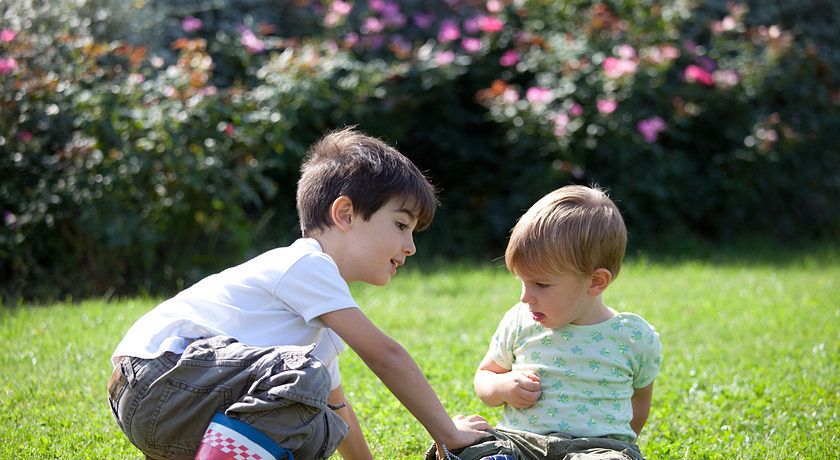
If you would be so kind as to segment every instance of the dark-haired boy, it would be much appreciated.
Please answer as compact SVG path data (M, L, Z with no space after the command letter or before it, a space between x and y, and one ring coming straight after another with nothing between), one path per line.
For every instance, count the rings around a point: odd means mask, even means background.
M311 147L302 166L297 193L297 206L303 237L287 247L278 248L202 280L151 310L131 327L113 354L114 374L109 385L109 399L118 423L131 442L151 458L207 458L232 447L223 443L226 433L268 437L265 445L251 445L243 437L242 448L266 448L279 459L283 452L268 449L277 446L299 458L327 458L337 449L346 460L372 457L341 384L337 357L346 342L422 424L440 447L459 448L475 442L490 425L479 416L450 418L413 359L401 345L381 332L359 309L347 286L356 280L379 286L387 284L400 266L416 251L412 232L426 228L432 222L437 202L433 187L415 165L396 150L382 142L349 128L328 134Z

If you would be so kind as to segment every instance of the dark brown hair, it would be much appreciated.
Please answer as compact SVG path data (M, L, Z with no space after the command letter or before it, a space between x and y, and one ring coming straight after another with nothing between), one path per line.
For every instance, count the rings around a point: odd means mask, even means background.
M335 199L344 195L351 199L355 211L367 220L389 200L396 197L404 199L404 204L418 219L416 230L421 232L431 224L437 205L436 191L429 181L410 160L395 149L380 140L358 132L351 126L327 134L310 147L302 164L297 191L297 209L302 235L307 236L314 230L329 228L333 224L329 218L329 209Z

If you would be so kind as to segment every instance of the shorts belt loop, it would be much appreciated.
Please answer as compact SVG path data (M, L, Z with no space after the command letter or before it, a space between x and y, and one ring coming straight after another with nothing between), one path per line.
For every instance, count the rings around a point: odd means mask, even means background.
M132 388L136 383L136 379L133 366L131 362L131 358L130 357L121 361L120 366L122 367L123 373L126 377L128 383Z

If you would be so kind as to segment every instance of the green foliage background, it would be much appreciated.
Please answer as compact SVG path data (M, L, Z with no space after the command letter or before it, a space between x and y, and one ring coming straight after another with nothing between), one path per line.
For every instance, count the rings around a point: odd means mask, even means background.
M229 0L168 2L95 0L43 1L10 0L0 5L0 28L15 35L0 42L0 276L3 301L170 291L273 246L290 242L298 235L293 199L299 164L307 146L329 129L352 124L395 145L423 168L442 192L437 222L418 242L427 255L493 257L502 253L506 234L522 211L541 195L566 183L597 183L610 189L629 223L632 246L655 245L667 234L692 235L718 242L758 235L784 241L840 235L840 84L837 2L810 0L807 6L779 1L760 2L613 0L404 1L387 11L381 2L356 1L349 12L327 21L342 2ZM655 140L645 137L638 124L653 119L662 123ZM459 38L451 41L439 33L446 23L457 25ZM611 75L607 66L619 60L633 69ZM186 17L203 21L199 30L183 28ZM478 49L467 50L463 38L477 39ZM426 29L415 19L419 12L431 21ZM372 18L383 30L373 33ZM493 30L487 17L502 25Z

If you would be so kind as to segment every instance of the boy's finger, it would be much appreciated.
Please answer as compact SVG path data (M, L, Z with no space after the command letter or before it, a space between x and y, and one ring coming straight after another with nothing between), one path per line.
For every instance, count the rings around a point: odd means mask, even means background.
M531 392L535 391L539 391L541 388L539 381L529 381L521 383L521 387L524 389Z

